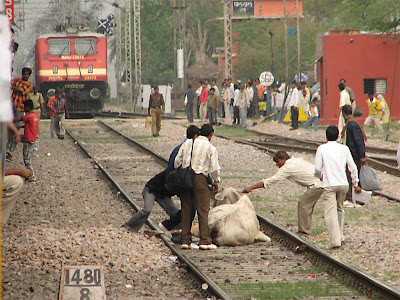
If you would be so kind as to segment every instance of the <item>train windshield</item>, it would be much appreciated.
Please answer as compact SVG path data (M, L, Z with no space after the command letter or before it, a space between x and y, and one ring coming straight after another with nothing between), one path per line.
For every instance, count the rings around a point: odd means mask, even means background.
M94 39L76 39L75 42L75 50L76 54L80 55L84 55L95 54L96 52L96 43Z
M66 55L70 54L70 44L69 40L57 39L53 39L55 40L49 40L49 54L54 55Z

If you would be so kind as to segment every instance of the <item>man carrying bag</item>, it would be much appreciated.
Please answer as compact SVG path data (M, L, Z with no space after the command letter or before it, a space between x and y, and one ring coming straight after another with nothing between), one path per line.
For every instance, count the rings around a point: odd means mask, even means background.
M218 186L220 169L218 162L218 154L216 149L210 142L214 132L213 127L209 124L205 124L201 127L200 134L201 136L194 140L187 140L181 147L175 159L175 168L191 166L195 173L194 177L193 188L184 191L180 194L182 214L182 249L197 248L197 245L192 244L191 225L192 206L195 205L198 213L200 233L200 249L205 250L213 250L217 248L212 242L208 226L208 215L210 203L210 193L208 189L207 175L210 173L212 177L214 190L218 190Z

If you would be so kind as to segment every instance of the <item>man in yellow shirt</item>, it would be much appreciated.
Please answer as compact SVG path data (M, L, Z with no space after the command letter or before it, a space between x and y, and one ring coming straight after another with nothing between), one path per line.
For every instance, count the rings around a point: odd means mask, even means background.
M382 110L382 106L381 106L379 101L374 96L372 92L368 93L369 98L370 99L366 100L369 108L369 114L367 118L364 123L364 130L368 137L372 136L370 130L369 126L372 122L373 121L378 128L380 136L384 134L384 132L379 114Z

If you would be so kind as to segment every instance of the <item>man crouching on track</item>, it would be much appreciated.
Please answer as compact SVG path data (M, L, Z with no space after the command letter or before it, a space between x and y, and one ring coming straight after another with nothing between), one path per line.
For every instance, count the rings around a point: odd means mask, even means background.
M301 158L292 158L284 151L277 151L273 156L273 160L280 169L271 177L255 184L249 187L245 187L242 192L245 193L250 193L252 190L260 188L266 188L266 187L284 179L288 179L301 185L308 188L298 201L298 233L303 234L312 234L311 223L312 225L312 214L316 203L322 194L323 192L321 180L314 176L314 165Z
M143 189L142 194L144 201L144 208L143 208L135 214L125 223L121 226L132 232L138 232L144 224L148 218L150 214L155 201L163 208L170 217L177 214L179 210L172 200L171 197L177 193L167 190L166 185L165 178L166 180L167 169L162 172L158 174L148 181Z
M208 224L208 216L210 204L210 193L208 189L207 177L210 172L213 182L212 186L215 192L218 190L220 167L218 163L218 154L216 149L210 142L213 136L214 130L210 124L204 124L201 128L200 135L197 139L187 140L180 148L178 154L175 159L175 169L181 166L184 168L191 166L195 173L193 190L189 190L180 194L182 214L181 222L182 226L182 249L196 248L198 247L203 250L214 250L218 247L212 243L211 237ZM193 205L195 205L197 210L199 222L200 234L200 245L198 246L192 243L191 224L191 218Z

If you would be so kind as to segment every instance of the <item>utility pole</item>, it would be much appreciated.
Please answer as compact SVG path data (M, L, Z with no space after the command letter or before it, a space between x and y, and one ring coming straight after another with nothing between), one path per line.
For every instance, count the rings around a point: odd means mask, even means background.
M125 75L126 75L125 79L126 87L125 92L125 96L127 100L127 106L129 111L129 104L132 104L132 76L131 43L131 1L133 0L124 0L125 16L125 49L124 53L125 59Z
M233 13L232 0L223 0L224 2L224 37L225 67L225 78L232 78L233 80L232 51L232 15Z
M142 98L142 81L141 58L141 38L140 15L140 0L134 0L134 39L135 61L135 95L133 103L133 110L135 113L137 104Z
M284 25L285 45L285 84L286 82L285 89L284 99L283 103L279 118L279 123L282 123L283 119L284 106L286 101L288 90L289 81L288 83L289 74L288 55L288 32L287 23L286 4L286 0L283 0L284 10Z
M299 13L299 9L298 0L296 0L296 12L297 30L296 28L297 36L297 54L298 58L297 63L297 67L298 81L301 82L301 53L300 36L300 32Z
M285 80L287 86L288 84L289 71L288 56L288 29L287 24L286 5L286 0L283 0L284 10L284 26L285 44Z
M122 35L121 9L117 9L116 12L117 31L116 38L116 73L117 95L117 102L116 104L119 109L119 107L122 94L121 77L122 72L121 71L122 47L121 43Z
M186 0L173 0L173 15L174 37L174 87L179 88L179 90L183 92L185 88L185 78L186 80L185 71L183 73L183 78L178 78L178 59L177 57L179 48L183 50L184 56L183 54L184 62L187 58L186 41ZM183 68L185 67L185 63L183 63Z

